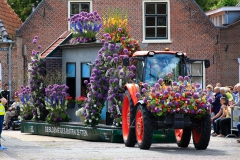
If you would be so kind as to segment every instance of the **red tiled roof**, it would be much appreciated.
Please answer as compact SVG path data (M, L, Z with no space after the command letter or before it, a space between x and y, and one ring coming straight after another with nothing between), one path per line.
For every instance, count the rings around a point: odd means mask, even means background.
M11 7L7 2L6 0L0 0L0 18L2 21L6 30L7 30L7 32L10 36L11 37L12 35L16 35L16 30L22 25L22 21L21 20Z
M56 48L69 36L71 35L71 31L66 31L58 38L48 47L41 53L41 58L45 58Z

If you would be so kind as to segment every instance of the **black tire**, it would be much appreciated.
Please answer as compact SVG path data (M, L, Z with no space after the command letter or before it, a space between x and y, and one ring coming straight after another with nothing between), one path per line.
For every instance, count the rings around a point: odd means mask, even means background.
M131 97L128 91L126 91L123 99L122 118L122 127L123 139L125 146L130 147L134 147L136 143L136 137L134 125L135 125L134 120L135 122L136 108L137 107L134 107ZM127 107L129 107L130 111L130 116L129 114L126 118L125 112ZM131 126L133 127L130 127Z
M153 117L151 113L147 110L146 106L140 105L139 105L136 112L136 124L135 122L136 135L137 143L140 149L149 149L151 145L152 141L153 131Z
M184 148L188 147L189 143L190 143L191 135L191 128L184 128L186 129L181 129L181 131L176 129L174 132L175 132L176 144L177 142L178 147L180 147ZM179 131L183 133L180 135L179 136L177 132L179 132Z
M192 133L193 137L193 141L194 145L197 150L205 150L208 146L210 140L211 134L211 123L210 116L211 118L210 114L207 113L207 114L198 121L199 122L199 126L197 128L193 128Z

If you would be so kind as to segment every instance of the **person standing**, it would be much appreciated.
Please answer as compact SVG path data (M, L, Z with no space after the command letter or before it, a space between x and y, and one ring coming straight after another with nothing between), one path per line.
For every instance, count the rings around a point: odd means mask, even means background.
M8 89L8 84L4 84L4 89L1 93L3 97L7 100L7 103L5 105L5 110L8 110L8 108L10 101L10 91Z

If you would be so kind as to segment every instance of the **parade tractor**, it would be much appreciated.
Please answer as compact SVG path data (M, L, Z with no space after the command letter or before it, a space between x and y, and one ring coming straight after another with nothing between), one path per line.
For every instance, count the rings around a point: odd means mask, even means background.
M161 130L163 134L163 137L166 137L170 130L174 130L177 145L180 147L188 147L192 135L194 145L196 149L201 150L206 149L209 143L210 139L211 129L210 114L208 113L204 116L200 118L195 118L181 114L175 114L171 116L154 116L147 108L146 104L140 100L136 97L136 93L140 91L141 88L139 84L143 83L147 83L152 86L160 78L164 78L170 71L175 82L179 76L185 76L187 73L187 63L191 63L195 61L204 61L205 67L207 69L210 65L209 60L195 60L187 58L186 54L181 52L175 52L165 49L165 51L138 51L133 54L133 57L136 68L136 72L135 83L129 84L131 83L126 84L126 91L123 99L122 118L122 127L123 139L126 147L134 147L136 142L140 149L149 149L151 145L152 141L153 135L154 130Z

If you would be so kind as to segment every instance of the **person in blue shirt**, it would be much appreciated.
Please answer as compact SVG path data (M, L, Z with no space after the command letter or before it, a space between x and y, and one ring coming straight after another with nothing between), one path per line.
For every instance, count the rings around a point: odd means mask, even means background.
M219 111L221 107L220 99L222 96L222 94L220 92L220 87L215 87L214 89L215 95L215 99L213 103L212 103L215 116L217 115L222 116L218 114ZM215 117L210 120L213 122L213 126L214 132L211 134L216 134L216 123L214 123L215 120L219 118L220 117Z

